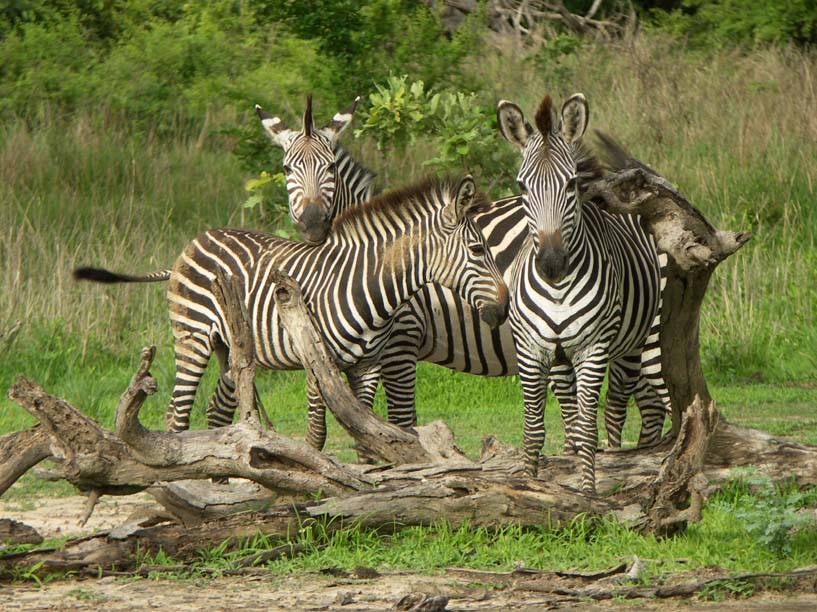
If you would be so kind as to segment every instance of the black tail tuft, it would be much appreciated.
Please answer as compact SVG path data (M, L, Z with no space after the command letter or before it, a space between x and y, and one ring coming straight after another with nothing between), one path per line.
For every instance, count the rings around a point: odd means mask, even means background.
M102 283L109 283L126 282L129 280L127 276L118 274L101 268L85 267L80 267L75 269L73 273L75 280L87 280Z

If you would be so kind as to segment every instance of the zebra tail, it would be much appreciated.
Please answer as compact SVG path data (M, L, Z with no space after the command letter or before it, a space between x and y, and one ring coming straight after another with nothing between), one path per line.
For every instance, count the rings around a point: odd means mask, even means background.
M86 280L96 282L109 284L116 283L141 283L165 281L169 280L171 273L170 269L161 270L143 275L129 275L110 271L102 268L86 267L79 267L74 270L73 275L76 280Z

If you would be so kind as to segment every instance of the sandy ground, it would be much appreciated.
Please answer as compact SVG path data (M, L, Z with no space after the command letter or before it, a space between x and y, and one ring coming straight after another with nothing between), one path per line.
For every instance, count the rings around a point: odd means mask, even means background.
M135 578L65 579L39 585L32 583L0 583L0 611L95 611L126 612L158 609L185 612L204 610L209 612L290 611L335 611L354 612L390 610L405 595L415 592L447 596L449 600L446 611L513 611L554 610L598 612L635 610L652 611L697 610L808 612L817 612L817 594L790 594L766 593L747 599L712 602L694 600L590 602L547 594L495 589L487 585L474 583L454 573L431 576L409 572L390 572L373 579L341 578L316 572L294 575L261 575L188 580L155 580ZM147 495L142 494L121 498L102 498L86 527L80 527L77 520L83 513L85 499L79 496L22 502L0 502L0 516L21 521L37 529L44 537L79 535L111 527L123 522L134 511L151 502Z

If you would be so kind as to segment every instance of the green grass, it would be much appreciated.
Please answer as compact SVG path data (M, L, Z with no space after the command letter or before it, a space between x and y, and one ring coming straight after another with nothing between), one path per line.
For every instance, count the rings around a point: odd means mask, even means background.
M448 567L458 567L508 571L519 565L534 569L561 569L600 570L636 556L646 561L643 579L648 584L665 574L717 565L731 572L752 571L785 571L811 564L817 560L817 527L802 527L788 537L786 551L750 536L755 524L764 519L775 520L772 515L736 520L736 516L757 500L743 484L738 483L715 496L707 505L700 522L690 526L683 534L663 539L637 533L611 520L577 518L568 526L557 529L544 525L539 527L500 526L492 529L472 527L466 524L455 528L443 521L430 527L406 527L388 535L354 526L331 532L318 523L303 529L293 541L305 545L305 552L292 558L270 562L266 565L275 575L334 567L351 570L359 566L374 568L380 571L413 568L433 573ZM227 568L234 560L277 545L260 535L234 549L225 543L199 552L199 560L191 567ZM172 564L173 560L161 553L144 558L144 562ZM812 504L817 498L816 489L808 498Z

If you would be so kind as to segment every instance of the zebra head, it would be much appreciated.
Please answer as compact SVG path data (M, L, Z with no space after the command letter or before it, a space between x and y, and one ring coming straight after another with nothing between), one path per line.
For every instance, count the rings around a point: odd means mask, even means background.
M545 96L535 116L535 130L527 121L518 105L507 101L500 101L497 108L499 129L505 139L519 147L524 157L517 178L534 246L535 264L539 273L550 283L559 283L568 272L570 263L569 248L580 214L580 202L576 192L577 168L576 149L587 126L589 110L585 97L581 94L574 94L563 104L558 124L554 126L554 115L551 97Z
M333 208L336 185L336 168L335 145L340 134L350 124L359 98L346 110L336 113L330 122L320 129L315 129L312 113L312 98L310 94L307 99L302 128L298 130L288 129L280 118L269 114L256 104L256 111L264 128L274 143L282 147L284 151L283 164L288 192L290 216L305 242L316 244L324 241L330 229L336 212Z
M438 268L434 280L458 292L465 301L479 310L481 319L493 328L503 323L508 316L509 304L508 288L488 248L487 243L481 231L468 213L491 204L485 196L477 193L474 179L469 175L457 182L450 194L450 201L443 210L442 221L446 231L443 237L439 257L435 258Z

